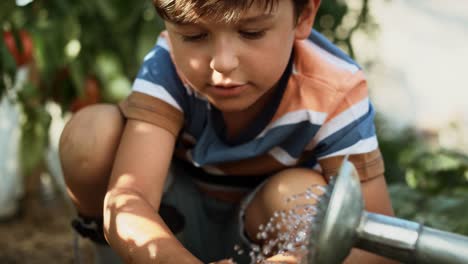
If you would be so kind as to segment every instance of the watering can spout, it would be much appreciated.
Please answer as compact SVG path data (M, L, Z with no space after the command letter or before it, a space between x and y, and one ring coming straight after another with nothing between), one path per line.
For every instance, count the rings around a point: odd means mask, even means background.
M468 263L468 238L460 235L426 227L423 228L416 246L416 256L420 263Z
M402 219L367 212L363 212L360 225L356 230L357 239L355 247L377 254L407 263L451 263L455 264L468 263L468 238L463 236L426 227L418 223L409 221Z

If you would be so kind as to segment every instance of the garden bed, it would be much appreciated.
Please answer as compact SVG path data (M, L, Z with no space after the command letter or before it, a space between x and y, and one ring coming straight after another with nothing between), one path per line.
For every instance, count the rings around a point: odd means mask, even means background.
M55 199L44 199L37 184L33 184L31 188L26 188L26 194L21 204L21 210L16 216L8 220L4 220L0 222L0 263L5 264L22 264L26 263L31 264L56 263L74 263L73 240L74 236L69 224L73 214L73 210L60 193L52 197ZM82 263L93 263L92 249L88 241L80 239L79 244Z

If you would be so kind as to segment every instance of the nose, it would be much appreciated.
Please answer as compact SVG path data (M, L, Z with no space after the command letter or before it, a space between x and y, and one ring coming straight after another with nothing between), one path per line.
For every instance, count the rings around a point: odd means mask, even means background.
M221 73L226 74L231 72L237 68L239 64L236 48L234 43L226 38L224 38L217 41L214 46L214 49L210 64L211 69L217 72Z

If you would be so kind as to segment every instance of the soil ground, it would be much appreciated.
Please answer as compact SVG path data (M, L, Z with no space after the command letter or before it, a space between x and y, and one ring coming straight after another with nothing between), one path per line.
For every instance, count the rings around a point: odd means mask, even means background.
M24 199L21 202L21 208L18 214L9 220L2 220L0 223L0 264L33 264L56 263L66 264L67 263L76 263L74 256L74 235L70 225L70 222L74 213L72 207L62 194L58 193L45 199L37 180L31 179L27 185ZM93 252L90 244L87 240L79 239L79 249L81 264L89 264L93 263Z

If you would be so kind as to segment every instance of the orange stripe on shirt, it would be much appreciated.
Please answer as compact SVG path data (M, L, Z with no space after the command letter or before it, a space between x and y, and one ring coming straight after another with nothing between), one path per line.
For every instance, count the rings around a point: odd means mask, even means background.
M288 113L300 110L306 110L330 114L334 113L338 113L350 107L350 104L344 105L342 103L344 96L348 96L347 91L352 90L347 99L351 105L361 100L367 96L367 87L364 81L364 75L360 72L354 73L331 62L326 60L320 53L315 46L311 45L308 40L296 42L294 48L295 54L294 71L290 78L288 85L283 96L283 100L273 118L272 123Z
M361 73L357 73L356 76L352 76L355 78L350 79L347 84L346 84L349 88L348 92L342 94L340 102L334 110L327 119L327 121L332 119L347 110L354 105L360 102L368 97L368 89L367 84Z

